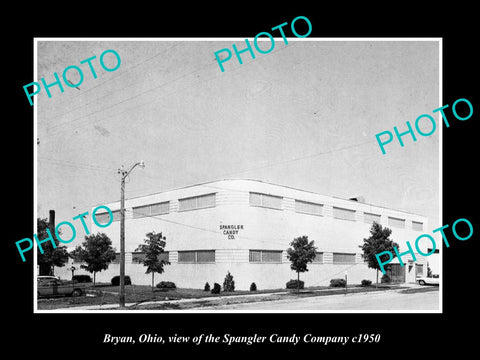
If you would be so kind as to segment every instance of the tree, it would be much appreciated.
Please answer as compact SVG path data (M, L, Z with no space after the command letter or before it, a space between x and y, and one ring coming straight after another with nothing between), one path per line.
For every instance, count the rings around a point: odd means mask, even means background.
M157 234L153 231L146 234L147 238L148 239L144 239L144 244L139 245L136 251L141 251L139 252L145 253L145 258L140 262L147 267L146 274L151 273L152 275L152 293L154 290L154 273L159 273L160 274L164 272L164 265L168 265L171 263L165 260L160 259L160 254L164 252L164 248L166 244L166 238L162 236L162 232Z
M290 244L291 247L287 249L287 257L291 262L290 268L297 273L297 292L299 292L300 276L300 272L304 272L308 271L307 264L313 261L316 255L316 248L313 240L309 242L308 240L308 236L300 236L302 237L295 238Z
M49 235L46 231L48 228L56 245L55 249L50 241L41 244L43 255L40 251L40 249L37 245L37 261L39 268L39 275L53 275L55 266L62 267L67 263L69 257L66 246L59 246L59 241L55 237L55 233L53 227L45 217L45 219L37 218L37 236L40 241L49 237Z
M387 227L383 228L382 225L374 221L370 229L370 237L363 239L364 243L359 246L363 251L363 256L365 260L367 260L369 268L376 269L376 286L378 286L378 271L380 270L380 266L375 255L384 251L390 251L393 255L394 253L393 247L397 247L398 249L398 244L389 239L392 232L392 230Z
M96 272L102 271L107 269L111 261L113 261L116 257L115 251L112 247L112 243L108 236L104 233L99 233L95 234L91 234L85 237L85 240L81 246L77 246L73 252L72 250L71 256L73 259L86 264L81 264L80 267L93 274L93 285L95 288L95 280Z

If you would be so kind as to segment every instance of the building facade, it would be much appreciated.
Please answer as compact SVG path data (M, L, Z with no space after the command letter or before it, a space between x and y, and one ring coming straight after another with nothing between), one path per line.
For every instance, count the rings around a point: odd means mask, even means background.
M137 252L137 247L144 242L147 233L154 231L166 237L164 258L170 262L164 273L155 275L155 281L172 281L180 288L203 288L207 281L212 287L214 282L222 284L228 271L233 275L236 289L247 290L253 282L261 289L285 288L286 281L296 278L296 273L290 269L290 263L286 255L286 250L293 239L305 235L316 243L317 257L308 266L309 271L301 274L301 280L305 281L305 286L329 285L331 279L348 277L349 284L359 284L363 278L375 282L376 271L369 268L363 259L360 247L364 239L370 235L369 230L374 221L392 229L391 239L398 243L401 251L407 250L405 241L413 242L427 227L427 219L423 216L367 204L362 201L342 199L254 180L221 180L125 200L125 243L126 259L125 274L130 276L133 284L151 284L151 276L140 262L144 254ZM113 222L106 228L99 227L92 221L90 233L104 232L109 236L117 253L117 258L106 270L96 274L97 282L110 282L111 278L119 274L120 228L120 202L105 204L113 211ZM414 282L417 276L427 275L426 258L417 255L417 261L407 261L411 255L406 255L401 258L406 262L402 268L398 262L389 267L389 274L398 282ZM69 265L62 268L56 268L56 274L63 278L70 278ZM96 220L102 224L109 223L109 214L97 211ZM75 262L76 274L86 274Z

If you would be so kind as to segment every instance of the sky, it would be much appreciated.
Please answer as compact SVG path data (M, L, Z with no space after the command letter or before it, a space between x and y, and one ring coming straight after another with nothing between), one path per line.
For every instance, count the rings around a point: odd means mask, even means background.
M236 44L239 49L246 47L244 38L225 39L168 39L119 41L114 39L81 41L69 39L37 39L37 57L36 82L44 77L47 84L54 81L54 71L61 77L66 66L77 65L83 70L84 80L77 88L64 86L63 94L56 85L50 88L51 98L43 91L35 96L37 177L37 217L47 218L50 208L56 211L56 222L66 221L99 205L120 200L120 178L117 171L123 165L126 169L143 159L146 168L136 168L127 179L126 199L194 184L226 178L250 178L342 198L363 196L368 203L427 216L429 221L426 233L442 225L439 216L439 166L441 126L430 137L417 136L417 142L404 135L404 148L394 139L383 155L375 138L375 134L398 127L401 132L421 114L430 114L441 124L438 115L431 112L442 105L439 96L439 43L435 40L350 41L312 38L290 39L286 46L281 38L276 38L274 50L266 55L255 52L255 60L247 52L242 54L243 64L239 64L235 56L223 64L225 71L221 72L213 53ZM99 62L100 54L109 49L116 50L122 62L116 71L104 71ZM87 65L79 62L96 55L92 62L98 78L93 77ZM104 58L105 65L113 69L117 59L109 52ZM77 219L77 238L70 246L79 245L84 234ZM67 78L75 84L81 79L75 70L69 70ZM421 128L427 133L432 126L422 122ZM267 50L270 43L260 44Z

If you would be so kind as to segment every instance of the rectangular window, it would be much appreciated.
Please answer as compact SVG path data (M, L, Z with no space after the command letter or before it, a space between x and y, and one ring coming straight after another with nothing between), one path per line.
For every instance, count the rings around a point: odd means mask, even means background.
M213 250L205 250L203 251L197 251L196 254L196 262L199 263L214 263L215 261L215 251Z
M167 202L158 203L154 204L151 205L151 215L155 215L168 214L170 209L170 204L167 200Z
M283 261L282 260L282 251L264 251L266 250L262 251L262 262L266 263L266 262L270 263L275 262L275 263Z
M412 221L412 229L415 230L422 231L423 229L423 223L421 222Z
M104 212L106 213L96 213L95 215L95 219L96 219L98 223L103 224L101 225L106 224L110 222L110 216L108 212ZM113 221L120 221L120 210L114 210L116 211L112 211L113 219Z
M355 210L346 209L337 207L333 207L333 217L339 219L354 221L355 221Z
M367 223L371 224L374 222L380 223L381 221L381 216L377 214L369 213L365 212L364 215L364 222Z
M143 217L151 215L150 214L150 207L148 204L147 206L133 207L133 218Z
M282 197L264 194L258 193L252 193L251 191L250 196L250 205L254 206L258 206L277 209L282 209L282 202L283 198Z
M415 264L416 266L416 276L422 276L424 275L423 268L423 264Z
M179 199L179 211L184 211L204 208L213 207L216 205L215 200L215 193L210 194L193 197L181 199Z
M160 259L158 260L163 260L167 262L169 262L169 252L167 251L163 251L165 252L160 253L158 257Z
M141 252L135 252L133 253L132 254L132 263L141 264L145 258L145 253Z
M116 253L115 255L116 255L115 259L111 262L114 264L119 264L120 262L120 253Z
M195 261L195 251L179 251L178 254L178 262L181 263L194 263Z
M295 200L295 211L301 213L317 215L322 215L323 205L319 204L302 201L298 200Z
M261 251L257 250L250 250L249 255L249 262L261 262Z
M215 250L201 250L197 251L179 251L178 254L178 262L181 263L214 263L215 261Z
M323 263L323 253L321 252L316 252L316 254L315 258L314 258L312 263Z
M393 227L401 228L405 228L405 220L403 219L391 217L388 217L388 224Z
M161 202L163 203L158 203L152 204L136 207L133 208L133 217L136 218L148 216L158 215L165 214L169 213L169 202Z
M143 264L142 263L146 256L145 253L141 252L133 252L132 255L132 263L141 264ZM169 252L163 252L158 255L159 260L169 261Z
M333 253L333 263L336 264L354 264L355 262L355 253Z
M282 251L280 250L250 250L249 255L249 262L264 263L281 263L282 261Z

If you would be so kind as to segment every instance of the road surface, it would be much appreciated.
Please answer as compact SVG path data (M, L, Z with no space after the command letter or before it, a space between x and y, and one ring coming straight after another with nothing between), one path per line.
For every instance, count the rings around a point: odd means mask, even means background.
M202 309L223 310L277 310L281 311L300 310L344 310L359 311L366 310L370 311L379 310L418 310L422 311L427 310L440 310L439 303L439 292L437 287L425 292L409 293L403 293L399 291L388 291L364 293L341 295L318 296L310 297L281 300L225 305L208 307L202 307Z

